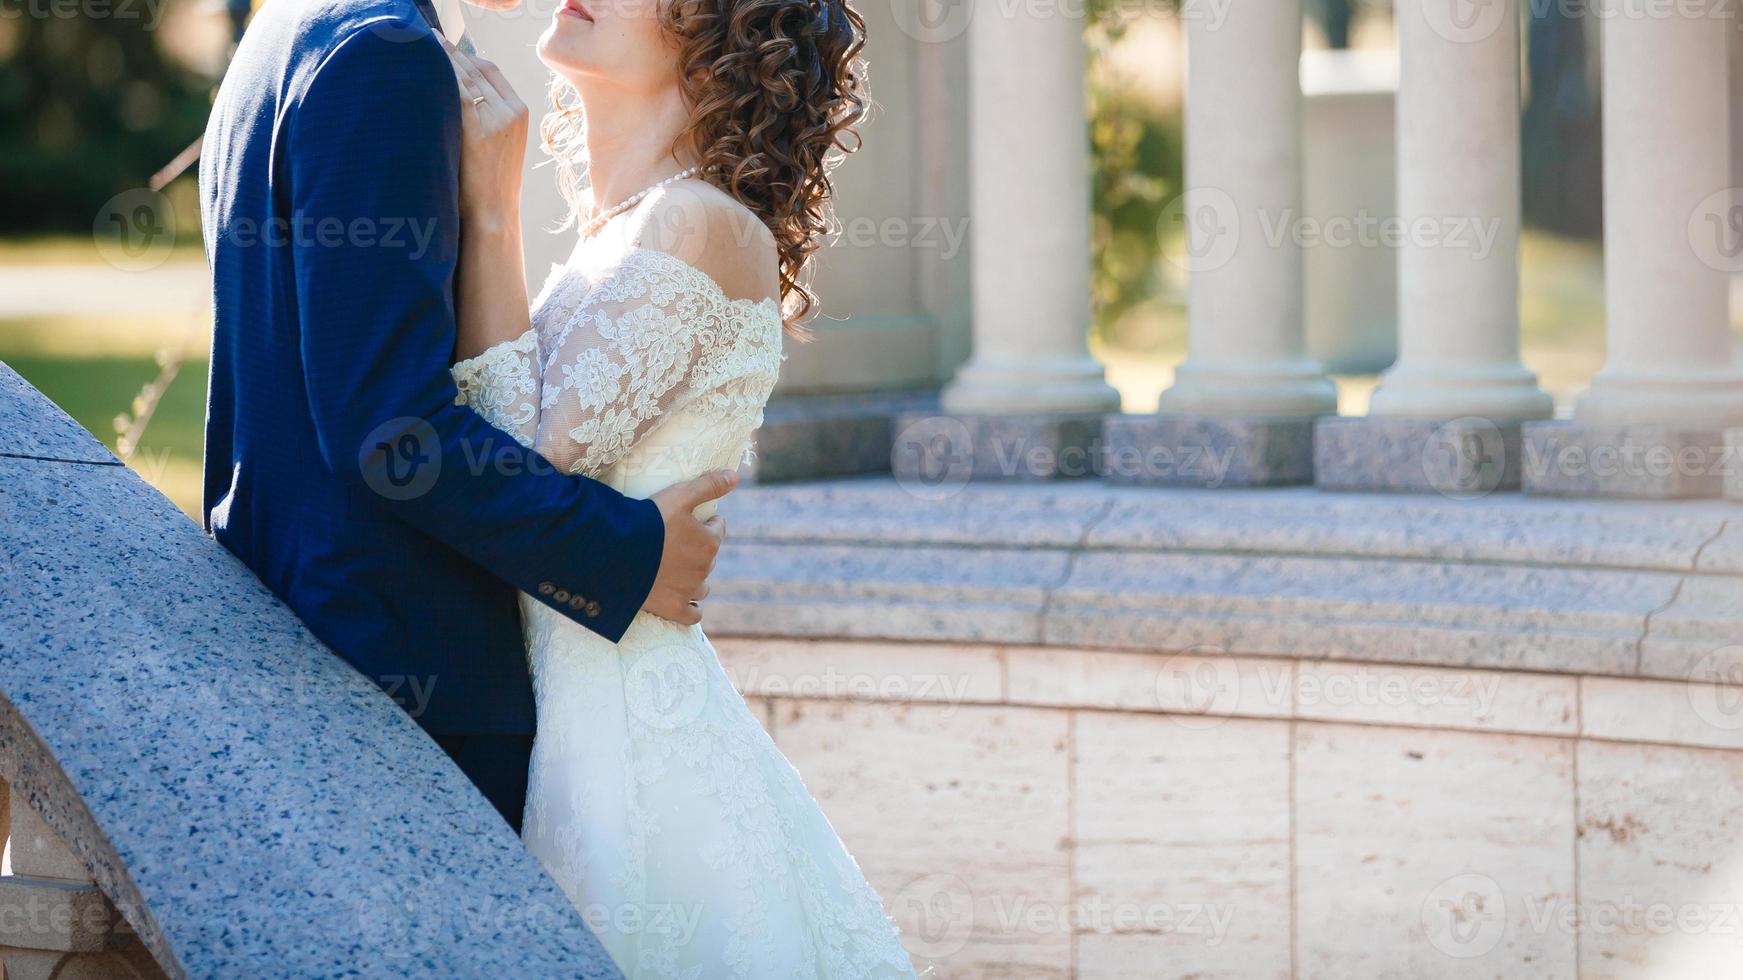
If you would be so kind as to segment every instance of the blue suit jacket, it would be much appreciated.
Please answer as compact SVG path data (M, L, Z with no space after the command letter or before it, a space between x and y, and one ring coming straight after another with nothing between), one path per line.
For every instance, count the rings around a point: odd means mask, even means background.
M455 400L449 369L456 339L452 283L458 248L459 99L449 61L431 29L435 13L408 0L271 0L251 24L219 93L207 132L201 168L202 217L214 278L215 332L206 433L205 516L208 529L298 613L318 637L412 710L427 730L443 734L526 734L535 719L515 593L525 591L613 641L619 639L651 589L664 539L658 508L585 479L563 475Z

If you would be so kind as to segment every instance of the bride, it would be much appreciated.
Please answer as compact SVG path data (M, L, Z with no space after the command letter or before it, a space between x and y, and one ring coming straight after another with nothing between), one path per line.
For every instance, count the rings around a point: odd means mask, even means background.
M462 159L458 362L453 369L463 401L563 470L590 475L632 496L647 496L677 480L740 465L778 374L783 333L794 333L815 302L801 276L824 235L832 169L864 113L861 17L842 0L565 0L539 44L540 57L556 74L543 135L574 213L579 241L528 312L518 210L527 114L496 67L452 49L467 134ZM522 607L539 715L523 835L630 978L912 978L913 970L880 901L794 772L732 686L701 628L641 614L616 646L525 596ZM584 608L588 600L544 585L549 598Z

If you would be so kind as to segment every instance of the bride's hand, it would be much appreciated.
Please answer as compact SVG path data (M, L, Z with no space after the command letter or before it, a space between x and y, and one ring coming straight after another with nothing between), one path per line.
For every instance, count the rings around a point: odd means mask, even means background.
M463 124L463 138L460 181L460 207L462 223L467 231L490 233L517 228L522 176L529 124L529 111L497 66L445 43L459 83Z

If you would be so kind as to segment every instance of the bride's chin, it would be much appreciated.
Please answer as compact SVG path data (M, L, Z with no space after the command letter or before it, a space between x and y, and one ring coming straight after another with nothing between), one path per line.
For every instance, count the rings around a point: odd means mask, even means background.
M539 60L550 70L561 77L568 79L582 73L582 66L573 51L568 50L562 39L557 36L560 28L554 25L541 36L536 49Z

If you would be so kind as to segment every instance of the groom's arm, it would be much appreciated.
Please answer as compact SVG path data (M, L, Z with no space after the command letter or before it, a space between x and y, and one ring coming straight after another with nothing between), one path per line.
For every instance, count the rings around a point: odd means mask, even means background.
M446 54L430 35L391 23L350 37L322 64L290 118L286 146L296 290L307 391L324 462L374 505L430 534L519 588L615 642L647 598L659 566L665 530L659 511L651 501L631 500L594 481L562 474L470 410L455 405L456 389L449 372L457 332L452 290L459 230L457 187L461 125L455 80Z

